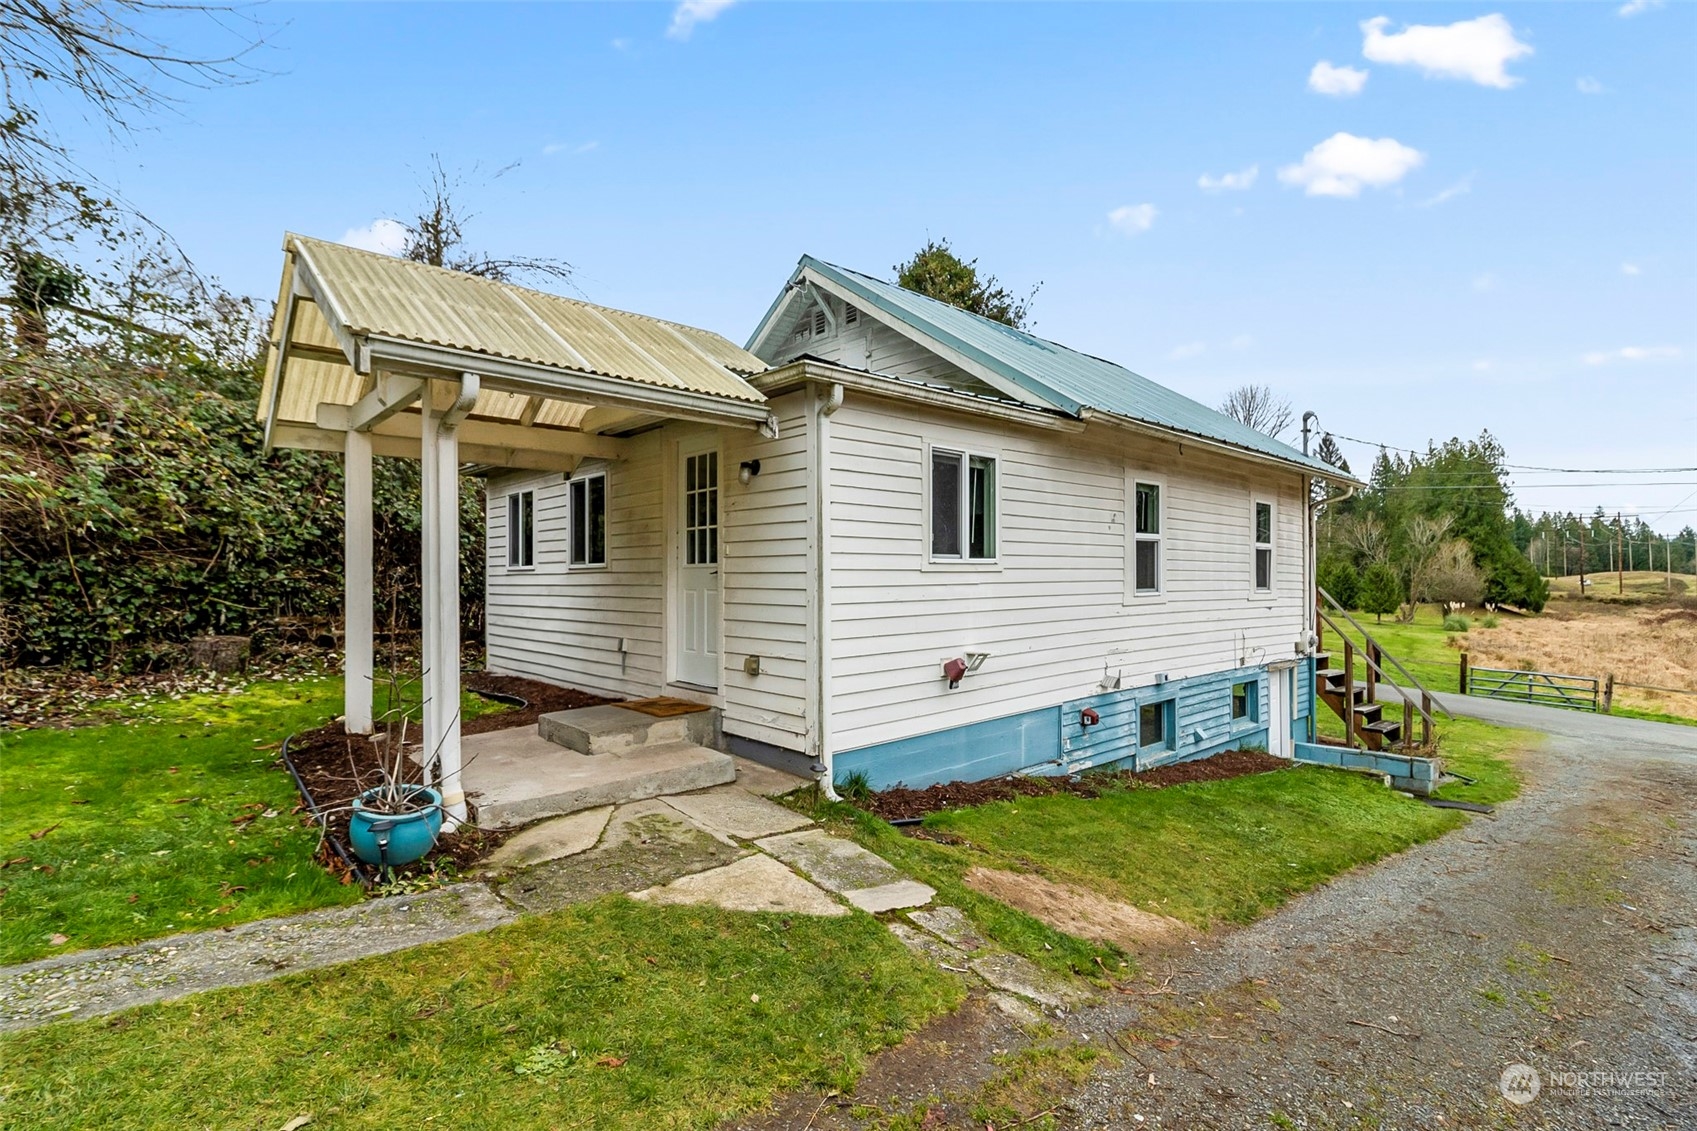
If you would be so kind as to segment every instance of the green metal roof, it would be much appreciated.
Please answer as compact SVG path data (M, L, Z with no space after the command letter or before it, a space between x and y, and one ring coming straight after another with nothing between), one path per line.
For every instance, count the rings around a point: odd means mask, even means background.
M825 282L853 295L857 305L882 312L933 338L1014 383L1040 401L1075 416L1090 408L1248 450L1339 478L1337 469L1113 362L1094 357L884 281L804 255L796 274L811 270Z

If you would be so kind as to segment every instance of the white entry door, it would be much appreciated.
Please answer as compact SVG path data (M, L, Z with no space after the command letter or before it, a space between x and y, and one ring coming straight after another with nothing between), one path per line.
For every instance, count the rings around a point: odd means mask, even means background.
M1288 758L1293 755L1291 733L1291 702L1292 672L1287 669L1275 669L1268 672L1268 689L1269 707L1267 718L1269 730L1268 751L1275 756Z
M720 671L721 605L719 563L719 457L716 448L684 446L680 452L679 626L676 635L676 680L706 688L718 688Z

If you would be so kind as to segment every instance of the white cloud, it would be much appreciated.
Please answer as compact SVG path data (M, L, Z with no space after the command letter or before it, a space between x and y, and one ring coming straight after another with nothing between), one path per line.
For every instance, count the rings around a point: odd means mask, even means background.
M1198 186L1205 191L1211 192L1247 190L1257 181L1259 171L1258 165L1252 165L1240 171L1224 174L1218 177L1204 174L1198 179Z
M1182 344L1169 351L1165 358L1170 361L1181 361L1191 359L1204 353L1207 347L1203 342L1198 341Z
M1488 359L1477 359L1471 363L1472 370L1479 373L1491 372L1494 363Z
M1499 279L1494 273L1486 272L1474 277L1471 283L1472 289L1477 292L1486 292L1496 290L1499 284Z
M1470 192L1475 173L1470 173L1459 181L1428 198L1417 203L1417 207L1426 208L1434 207Z
M1123 234L1134 236L1147 231L1151 228L1158 214L1158 209L1152 203L1121 206L1110 211L1107 218L1112 227Z
M598 148L600 144L598 140L592 140L580 144L574 145L567 143L549 143L542 148L543 155L554 156L562 154L575 155L586 154Z
M1636 264L1629 262L1623 262L1620 266L1620 270L1623 275L1632 276L1636 276L1641 274L1641 268Z
M1239 334L1232 337L1227 343L1228 348L1239 351L1251 348L1255 343L1254 337L1248 334Z
M346 231L339 242L346 245L391 256L399 255L406 246L408 235L406 227L398 221L388 218L378 218L363 228L353 228Z
M1369 60L1387 64L1416 66L1429 77L1462 79L1504 90L1519 84L1522 78L1506 74L1505 65L1533 53L1533 47L1518 40L1510 23L1502 14L1492 14L1447 25L1409 25L1399 32L1386 34L1392 20L1382 16L1367 20L1360 25L1364 34L1363 53Z
M1650 10L1662 6L1665 0L1628 0L1628 2L1621 5L1616 14L1623 18L1629 18Z
M1348 66L1335 66L1328 61L1323 60L1316 63L1310 72L1307 83L1309 89L1317 93L1340 97L1349 97L1360 93L1369 78L1369 71Z
M1277 174L1283 183L1303 186L1309 196L1357 197L1363 187L1383 187L1394 183L1424 162L1425 154L1390 138L1370 139L1339 132L1309 150L1300 163L1281 168Z
M1601 82L1592 76L1580 76L1575 83L1579 92L1588 95L1604 94L1605 88Z
M1593 351L1583 355L1583 361L1589 365L1600 365L1615 361L1645 361L1677 359L1683 355L1681 349L1673 346L1647 347L1627 346L1617 350L1605 351Z
M631 40L624 37L618 37L611 40L610 44L613 49L623 52L628 50L632 45Z
M681 41L689 39L697 25L713 21L733 4L736 0L681 0L673 12L666 34L668 38Z

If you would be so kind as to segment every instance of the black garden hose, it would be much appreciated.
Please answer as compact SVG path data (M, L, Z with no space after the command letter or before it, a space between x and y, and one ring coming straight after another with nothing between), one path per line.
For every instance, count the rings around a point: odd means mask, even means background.
M313 817L320 825L324 838L352 876L363 884L369 884L372 878L342 842L331 834L319 807L301 776L290 754L290 746L296 735L291 734L284 739L281 750L281 756L297 787L298 791Z

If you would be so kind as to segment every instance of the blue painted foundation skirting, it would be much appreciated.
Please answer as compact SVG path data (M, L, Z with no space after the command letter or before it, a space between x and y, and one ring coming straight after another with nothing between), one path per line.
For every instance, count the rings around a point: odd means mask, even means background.
M1248 667L1144 686L1101 693L1043 708L839 753L833 759L836 781L863 772L874 790L901 784L914 788L958 780L979 780L1011 773L1064 774L1111 767L1144 769L1243 747L1268 747L1268 677L1264 667ZM1312 711L1312 663L1305 660L1296 668L1291 709L1293 738L1307 739ZM1144 704L1166 703L1166 734L1139 736L1139 717ZM1232 720L1233 685L1250 683L1250 717ZM1093 710L1099 721L1085 725L1084 712Z
M1393 787L1422 795L1430 795L1438 786L1441 770L1438 760L1298 741L1294 748L1295 761L1348 769L1367 770L1389 774Z

